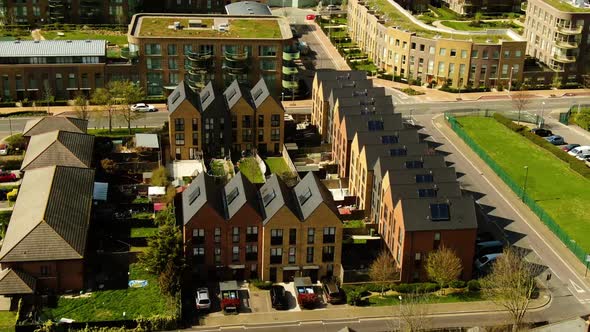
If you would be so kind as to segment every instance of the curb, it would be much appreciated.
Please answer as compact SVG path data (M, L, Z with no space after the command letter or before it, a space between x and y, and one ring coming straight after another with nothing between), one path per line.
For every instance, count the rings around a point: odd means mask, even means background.
M270 322L221 325L211 325L195 326L190 329L195 330L217 330L237 328L247 329L246 328L275 326L279 323L281 326L290 325L299 325L316 324L320 323L325 324L330 323L330 324L350 322L360 322L363 320L374 320L398 317L398 315L374 315L370 316L358 316L347 318L321 319L299 320L290 321ZM498 309L496 310L475 310L449 311L427 314L426 317L436 317L447 316L453 314L470 314L487 313L491 314L496 313L508 313L509 311L505 309ZM535 312L545 310L551 303L553 298L550 292L548 292L544 295L544 300L536 306L532 306L528 308L527 312ZM477 304L478 301L472 302ZM396 307L397 305L389 307Z

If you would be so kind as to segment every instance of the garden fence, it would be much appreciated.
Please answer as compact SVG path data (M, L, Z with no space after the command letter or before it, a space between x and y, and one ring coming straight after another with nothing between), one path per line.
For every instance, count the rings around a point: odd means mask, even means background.
M585 263L586 255L586 251L577 244L558 224L553 218L546 213L544 209L537 204L535 200L528 195L523 188L523 184L519 184L506 173L479 145L466 133L453 115L449 113L445 113L445 118L454 132L495 172L497 176L501 178L510 188L539 218L564 244L581 262ZM489 115L485 114L485 116L491 116L491 111ZM474 112L469 115L476 115Z

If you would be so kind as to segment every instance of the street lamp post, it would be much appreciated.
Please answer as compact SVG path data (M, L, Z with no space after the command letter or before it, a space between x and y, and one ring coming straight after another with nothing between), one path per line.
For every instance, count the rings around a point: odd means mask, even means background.
M542 104L542 111L541 113L540 126L538 127L543 128L544 126L544 115L545 101L543 101Z
M524 166L525 172L525 177L523 185L523 190L521 199L524 203L524 198L526 194L526 190L528 177L528 166Z
M281 101L283 104L284 100L284 92L281 92Z
M401 331L401 327L402 313L402 296L400 295L399 294L398 298L400 302L400 308L398 324L398 330Z
M515 68L513 67L511 67L509 80L508 85L508 92L510 93L511 91L513 75L513 72Z

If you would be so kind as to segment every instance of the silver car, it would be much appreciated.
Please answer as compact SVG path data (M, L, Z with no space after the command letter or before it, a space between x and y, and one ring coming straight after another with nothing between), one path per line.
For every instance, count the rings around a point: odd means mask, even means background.
M209 310L211 305L211 301L209 295L208 289L206 288L200 288L197 290L196 299L195 297L196 305L196 309L199 310Z

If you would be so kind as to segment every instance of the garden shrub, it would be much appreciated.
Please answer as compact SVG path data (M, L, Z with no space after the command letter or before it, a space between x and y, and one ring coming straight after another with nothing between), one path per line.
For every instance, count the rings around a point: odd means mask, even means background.
M314 309L319 303L319 299L316 293L304 293L297 296L297 300L300 306L305 309Z
M416 283L408 284L402 283L398 285L397 285L395 289L397 292L402 293L429 293L437 291L441 287L437 284L433 283Z
M451 282L450 281L449 286L451 288L464 288L466 287L466 283L462 280L455 280Z
M472 292L478 291L482 288L481 287L479 280L474 279L467 282L467 284L468 290Z
M360 304L361 300L362 297L360 292L358 290L354 289L351 290L346 292L347 298L347 303L350 305L356 306Z
M273 284L271 281L263 281L256 279L254 281L253 279L250 283L257 288L263 290L270 290Z

